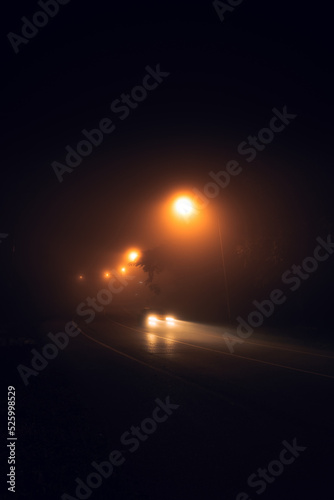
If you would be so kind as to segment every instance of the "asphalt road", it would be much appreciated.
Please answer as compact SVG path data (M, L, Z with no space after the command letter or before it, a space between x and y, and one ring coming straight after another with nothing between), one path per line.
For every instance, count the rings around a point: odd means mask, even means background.
M139 449L131 457L132 464L139 473L141 488L149 498L225 498L242 500L248 498L287 498L296 499L313 492L314 498L327 491L327 483L330 479L333 450L332 424L333 420L332 395L334 376L334 353L311 348L292 341L281 341L276 337L274 341L258 336L233 345L234 352L229 348L232 344L224 338L229 329L178 321L173 328L160 323L157 327L141 328L134 324L121 324L106 316L90 325L81 325L83 336L94 350L103 351L112 364L116 359L120 370L113 376L118 380L117 399L118 416L127 414L125 420L138 423L151 415L155 399L169 396L172 403L179 406L151 437L140 444L145 460L141 458ZM284 465L284 471L277 462L265 478L248 477L278 458L286 442L294 443L303 449L293 463ZM91 400L95 393L94 384L90 396L86 386L81 397ZM130 397L122 407L124 395L130 393Z
M223 335L227 329L179 321L174 327L142 328L133 323L126 324L101 315L89 325L80 322L81 334L71 339L67 347L24 388L17 379L19 412L17 426L21 448L18 487L22 498L42 497L69 499L77 498L162 500L191 498L226 499L230 500L273 499L329 498L334 450L332 396L334 377L333 352L313 348L295 341L257 335L235 345L232 354ZM61 323L52 322L44 327L51 331L61 331ZM98 463L114 461L112 473L104 463L104 478ZM85 486L91 477L91 488Z

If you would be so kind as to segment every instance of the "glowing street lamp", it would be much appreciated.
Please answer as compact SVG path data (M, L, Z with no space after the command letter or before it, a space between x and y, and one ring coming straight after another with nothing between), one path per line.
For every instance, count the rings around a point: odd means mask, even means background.
M128 258L129 262L134 262L139 256L139 252L136 250L131 250L128 254Z
M195 212L195 208L193 203L191 199L189 197L183 196L178 198L177 199L174 204L174 208L177 214L182 216L187 217L191 215Z
M126 268L124 267L123 268L122 266L121 271L123 274L126 272Z

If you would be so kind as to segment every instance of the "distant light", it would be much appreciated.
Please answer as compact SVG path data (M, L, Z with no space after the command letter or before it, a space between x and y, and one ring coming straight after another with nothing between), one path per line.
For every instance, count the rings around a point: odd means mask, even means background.
M121 270L122 273L125 273L126 272L126 268L124 267L122 267Z
M148 325L151 326L156 326L157 324L157 318L154 316L149 316L148 319Z
M174 317L170 316L167 316L165 319L167 324L171 326L174 326L175 325L175 321Z
M131 251L129 254L129 261L132 262L133 262L138 258L139 254L137 251Z
M104 275L107 279L108 278L110 277L110 273L109 272L105 272Z
M190 198L186 197L182 197L177 199L174 206L176 211L179 215L186 216L190 216L194 211L194 207L193 203Z
M81 281L83 279L83 275L80 275L79 278Z

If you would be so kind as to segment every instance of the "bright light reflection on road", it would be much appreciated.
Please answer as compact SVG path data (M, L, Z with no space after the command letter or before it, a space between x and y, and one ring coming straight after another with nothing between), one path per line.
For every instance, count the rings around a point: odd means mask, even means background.
M147 332L145 336L146 342L146 347L148 351L152 354L166 354L170 355L174 353L177 346L173 339L174 338L160 338L165 335L162 333L161 337L152 333Z

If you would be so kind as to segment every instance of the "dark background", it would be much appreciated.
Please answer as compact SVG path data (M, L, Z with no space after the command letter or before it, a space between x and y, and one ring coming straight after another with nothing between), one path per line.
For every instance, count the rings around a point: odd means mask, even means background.
M326 6L308 8L301 2L243 2L221 22L211 2L190 2L159 4L152 2L108 3L104 2L80 3L73 0L60 8L57 15L15 54L7 38L8 31L20 34L23 15L30 19L39 8L36 2L15 2L6 6L2 21L2 133L1 232L10 234L0 245L3 314L10 321L13 310L37 319L42 315L56 315L63 310L72 311L80 298L75 277L82 272L89 276L92 293L100 286L96 277L127 247L134 244L143 249L152 248L170 239L154 214L160 201L180 186L202 189L209 180L209 171L223 169L229 159L239 159L244 170L214 202L222 214L229 214L224 239L234 314L249 310L251 301L262 297L279 285L281 273L313 253L318 235L324 238L332 231L333 198L332 193L331 99L332 95L330 17ZM95 128L103 117L112 117L109 103L142 82L146 65L157 66L171 74L123 122L114 115L116 128L71 174L64 174L64 181L59 183L51 166L52 161L64 162L66 144L74 146L82 139L81 130ZM280 312L284 321L324 324L330 322L333 264L328 260ZM237 152L238 144L268 125L274 106L282 111L284 104L297 118L248 164ZM218 240L200 235L197 244L212 251L204 289L209 287L214 298L221 293ZM253 244L253 259L246 270L236 253L237 245L247 239ZM279 243L279 263L268 267L266 241ZM203 315L216 319L226 316L226 311L208 309L207 315L203 307ZM192 304L184 302L187 311L203 300L200 292ZM193 271L190 267L186 282L194 288ZM257 290L256 283L263 282L263 274L267 276L266 283ZM204 254L197 253L199 266Z

